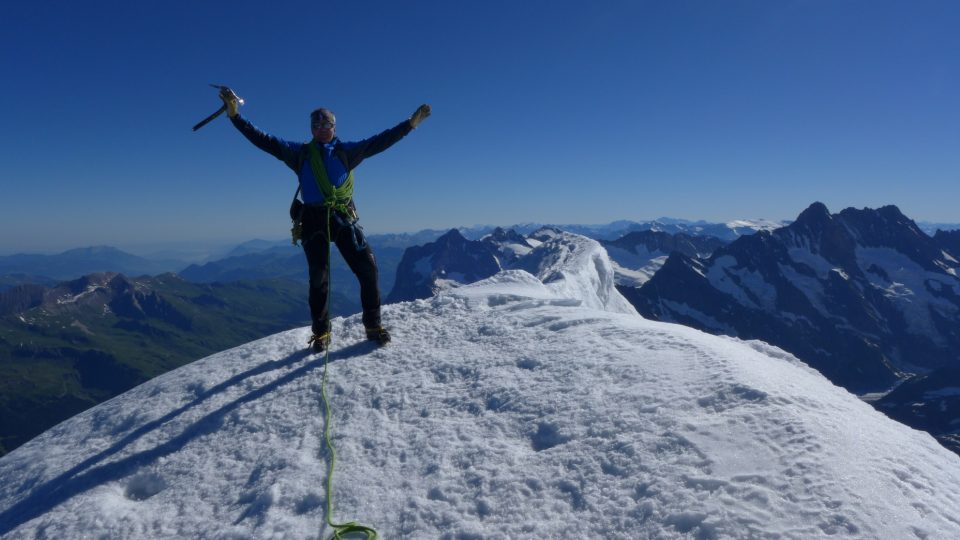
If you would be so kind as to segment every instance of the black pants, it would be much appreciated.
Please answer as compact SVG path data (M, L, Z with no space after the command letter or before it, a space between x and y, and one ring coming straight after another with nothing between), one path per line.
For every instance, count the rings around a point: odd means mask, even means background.
M312 327L314 334L319 335L330 331L328 296L330 281L330 250L327 225L327 208L306 206L304 210L302 221L303 233L303 245L309 268L309 303L312 319ZM362 237L360 231L348 225L331 210L329 228L330 237L336 245L347 264L359 280L363 323L366 328L379 327L381 323L380 308L380 296L378 282L378 270L373 252ZM363 249L357 249L357 240Z

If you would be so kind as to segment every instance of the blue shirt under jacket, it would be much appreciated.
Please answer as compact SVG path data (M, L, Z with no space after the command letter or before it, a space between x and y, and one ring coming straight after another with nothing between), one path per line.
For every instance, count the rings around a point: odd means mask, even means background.
M347 179L349 172L344 164L334 153L337 143L341 144L345 148L354 146L356 143L344 143L335 138L328 144L312 143L306 144L316 144L320 149L327 176L334 187L340 187ZM321 204L325 200L317 184L309 159L304 159L298 175L302 191L301 196L306 204Z

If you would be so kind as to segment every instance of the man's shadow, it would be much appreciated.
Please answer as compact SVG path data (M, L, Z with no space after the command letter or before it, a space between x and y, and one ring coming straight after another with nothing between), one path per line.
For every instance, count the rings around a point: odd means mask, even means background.
M320 356L212 411L186 427L180 434L150 449L135 453L113 462L97 466L101 462L117 454L139 438L201 404L208 399L251 377L293 365L310 356L310 352L304 349L279 360L268 360L245 372L236 375L197 395L195 399L183 406L134 430L106 449L84 460L70 469L36 487L26 497L0 513L0 537L25 523L48 512L63 502L94 487L129 476L138 469L180 450L194 439L217 431L226 415L243 405L252 402L324 365L325 357ZM330 353L328 361L333 362L367 354L378 347L370 342L360 342ZM29 491L37 482L28 482L18 490L22 493Z

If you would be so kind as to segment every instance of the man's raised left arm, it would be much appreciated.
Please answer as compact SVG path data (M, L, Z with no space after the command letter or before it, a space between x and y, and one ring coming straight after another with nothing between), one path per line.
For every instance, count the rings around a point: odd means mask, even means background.
M349 166L351 170L360 164L366 158L377 154L387 149L418 127L423 120L431 115L431 106L424 104L419 107L410 118L387 130L367 139L353 143L345 143L344 145L348 158Z

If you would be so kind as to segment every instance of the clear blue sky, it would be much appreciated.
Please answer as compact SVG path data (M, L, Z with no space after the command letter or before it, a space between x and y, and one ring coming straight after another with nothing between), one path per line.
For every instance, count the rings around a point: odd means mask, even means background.
M296 179L280 162L251 146L223 117L194 134L189 127L221 105L209 83L229 84L248 102L241 111L260 128L288 140L308 139L308 111L323 105L336 111L341 139L362 139L405 119L421 103L431 103L435 113L416 132L356 170L358 206L367 232L397 232L465 225L527 222L594 223L665 216L719 221L740 218L791 219L816 199L832 209L895 204L916 220L960 222L960 1L787 1L520 1L106 2L5 2L0 10L0 101L3 107L0 147L0 252L37 251L100 244L124 246L164 241L283 238L288 230L287 210Z

